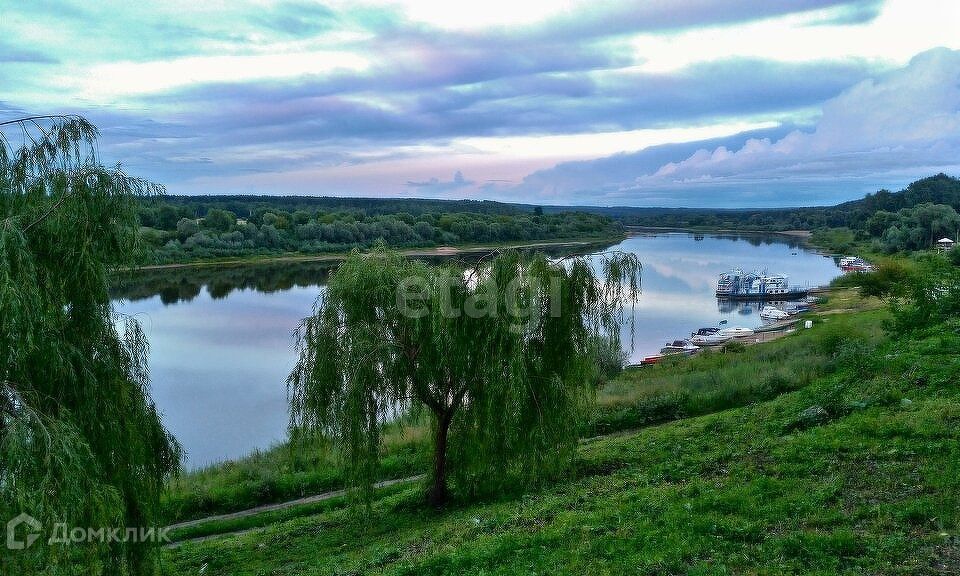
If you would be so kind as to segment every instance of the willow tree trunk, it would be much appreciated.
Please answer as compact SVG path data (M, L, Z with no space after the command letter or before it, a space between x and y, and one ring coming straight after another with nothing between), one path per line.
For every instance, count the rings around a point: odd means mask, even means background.
M435 507L440 507L446 504L449 498L447 483L447 454L448 436L451 419L451 415L443 414L437 416L437 426L435 434L434 451L434 463L432 479L432 484L428 492L427 497L429 504Z

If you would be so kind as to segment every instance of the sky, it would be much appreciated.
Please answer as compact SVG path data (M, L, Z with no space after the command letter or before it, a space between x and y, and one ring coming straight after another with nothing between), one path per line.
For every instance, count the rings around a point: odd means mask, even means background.
M166 186L169 194L275 194L492 199L536 204L735 207L821 205L857 198L882 188L897 190L916 179L939 172L960 176L960 2L953 0L780 0L512 1L330 0L112 1L0 0L0 119L47 113L81 113L101 128L101 158Z

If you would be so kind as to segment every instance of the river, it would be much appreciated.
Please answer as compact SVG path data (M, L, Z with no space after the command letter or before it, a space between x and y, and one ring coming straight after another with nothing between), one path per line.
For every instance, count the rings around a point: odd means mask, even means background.
M137 317L149 338L152 394L165 423L185 447L187 469L240 457L284 440L288 418L285 380L295 361L293 332L302 318L308 315L330 272L330 263L283 263L222 267L177 268L139 272L113 291L115 311ZM762 324L755 304L721 304L714 296L717 274L731 269L764 270L789 276L791 285L810 286L823 285L840 273L833 259L803 248L796 240L784 236L659 233L637 234L604 249L635 252L643 263L642 294L637 305L634 346L628 351L633 361L658 351L666 341L687 336L691 331L726 320L730 326L754 327Z

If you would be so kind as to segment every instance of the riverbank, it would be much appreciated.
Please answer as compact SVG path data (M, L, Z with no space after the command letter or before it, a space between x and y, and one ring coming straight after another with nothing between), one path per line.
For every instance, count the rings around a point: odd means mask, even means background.
M741 573L954 573L960 566L960 540L957 536L960 495L960 391L955 384L960 374L956 358L960 336L940 331L893 339L880 328L888 314L873 301L860 299L857 312L833 314L830 297L811 329L733 353L715 353L623 374L603 390L598 409L606 424L583 443L570 474L544 489L525 494L502 494L488 501L460 503L441 513L420 506L421 487L397 485L379 492L363 515L351 511L343 500L258 523L247 518L247 533L187 544L164 553L169 574L223 573L250 574L310 570L318 572L461 574L726 572ZM855 291L832 292L841 307L850 310Z

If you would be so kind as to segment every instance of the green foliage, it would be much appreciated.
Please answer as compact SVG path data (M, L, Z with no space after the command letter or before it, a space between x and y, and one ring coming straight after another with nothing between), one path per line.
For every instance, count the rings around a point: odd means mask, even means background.
M856 235L854 231L845 227L837 228L826 228L815 230L810 239L811 243L834 253L848 253L852 252L856 239Z
M891 306L894 316L893 329L899 332L908 332L925 329L960 316L960 270L953 266L942 256L931 256L919 261L913 272L903 282L897 293L900 297L893 300Z
M73 527L153 527L163 482L179 465L179 448L163 427L148 394L147 342L136 321L113 316L107 291L108 272L112 267L130 265L138 259L137 199L159 191L156 186L99 165L95 156L96 129L80 117L35 118L0 123L4 132L0 144L0 375L0 516L4 521L24 511L40 521L48 539L57 521ZM3 574L28 573L146 574L154 571L154 545L125 542L49 546L45 543L0 556ZM11 144L19 134L22 144Z
M875 270L868 273L849 273L835 279L832 285L838 287L858 287L861 295L865 297L886 297L900 294L905 286L912 273L912 267L901 260L889 259L881 261L875 265Z
M227 232L233 227L236 221L236 216L231 212L219 209L209 210L203 221L204 226L212 230L220 232Z
M955 247L946 253L946 255L951 264L955 266L960 266L960 246Z
M326 293L318 301L314 315L304 321L298 332L300 358L289 379L292 429L296 432L319 431L329 436L343 454L354 486L369 488L376 476L384 422L406 412L428 412L433 430L434 465L429 500L438 506L447 500L448 453L458 488L467 493L504 487L510 480L522 484L538 481L568 461L576 441L579 422L598 382L596 343L599 337L618 347L623 305L635 302L639 289L639 264L635 256L617 253L603 257L599 273L583 258L575 258L566 266L552 263L542 256L530 257L509 251L466 272L448 265L434 266L404 258L381 247L366 255L355 251L331 277Z
M878 212L873 217L883 219L886 227L880 236L882 248L887 252L912 251L932 248L940 237L954 237L960 229L960 217L954 208L948 205L925 203L909 208L905 208L894 214Z
M538 216L518 208L492 203L502 210L493 210L485 203L425 201L366 201L362 199L342 199L343 205L369 206L367 210L322 211L311 206L329 206L328 198L302 199L283 197L266 200L256 197L245 200L214 201L198 197L143 201L139 211L141 225L161 230L148 240L153 252L147 256L153 262L180 262L208 258L268 255L289 252L308 254L346 252L356 248L369 248L381 242L393 247L429 247L445 244L485 244L607 238L622 234L622 227L605 217L575 212ZM194 222L202 220L204 236L190 240L201 228ZM248 222L237 225L235 213L246 217ZM477 212L458 212L453 210L476 207ZM452 210L448 212L433 212L428 209ZM399 209L413 208L414 214ZM296 208L292 213L283 207Z
M182 218L177 223L176 230L178 237L183 241L192 236L200 232L199 224L197 224L196 220L188 218Z

